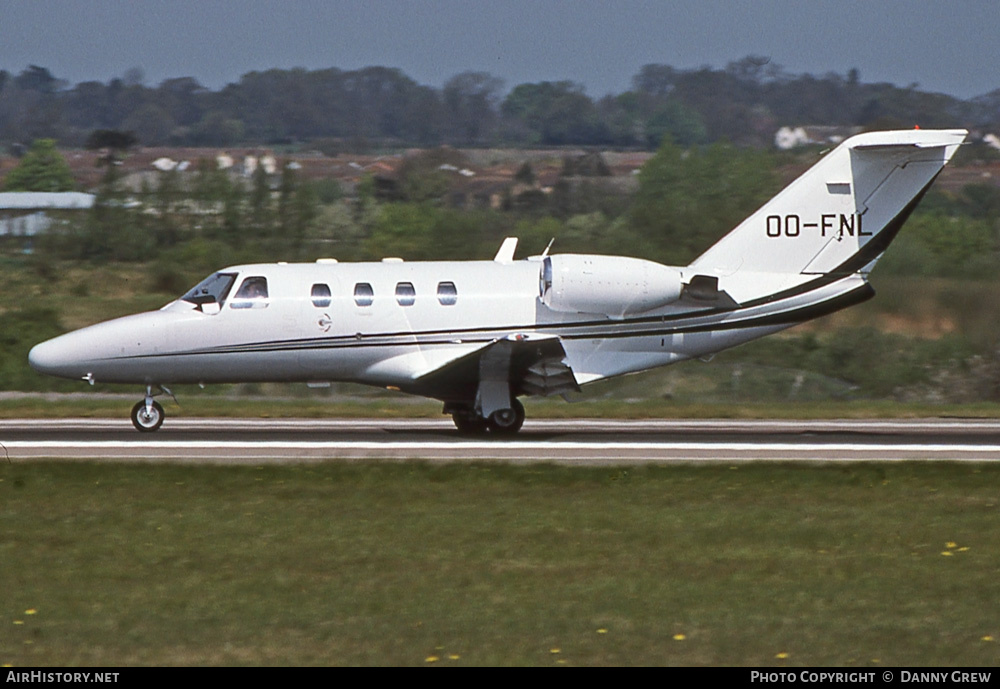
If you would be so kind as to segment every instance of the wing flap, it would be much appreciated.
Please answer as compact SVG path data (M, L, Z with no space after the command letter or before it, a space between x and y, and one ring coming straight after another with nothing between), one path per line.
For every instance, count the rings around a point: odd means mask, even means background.
M511 387L511 393L516 396L521 394L545 396L579 391L579 384L570 366L565 361L566 353L559 336L513 334L490 342L473 351L417 377L407 391L445 400L474 399L481 380L489 371L503 371Z

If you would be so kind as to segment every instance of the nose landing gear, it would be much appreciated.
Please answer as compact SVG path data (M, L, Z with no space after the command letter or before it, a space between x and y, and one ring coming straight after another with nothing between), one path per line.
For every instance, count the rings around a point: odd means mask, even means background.
M165 413L161 405L155 401L148 402L140 401L132 408L131 417L132 422L135 428L141 432L152 432L157 430L162 424L165 417Z
M131 419L134 426L139 432L153 432L159 429L165 418L165 413L161 405L153 399L154 394L151 386L147 386L145 400L136 403L131 412ZM161 391L171 396L176 403L176 398L170 390L162 386L158 386Z

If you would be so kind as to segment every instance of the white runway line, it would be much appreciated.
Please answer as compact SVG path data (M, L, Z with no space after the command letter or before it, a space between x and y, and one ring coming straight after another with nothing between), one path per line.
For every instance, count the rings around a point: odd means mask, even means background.
M734 452L757 451L828 451L859 452L873 450L908 452L1000 452L1000 445L907 444L855 443L805 443L657 442L590 442L568 441L543 442L509 441L458 441L448 442L392 441L166 441L3 441L3 445L9 449L124 449L145 450L182 449L219 450L250 449L347 449L370 450L386 449L401 450L499 450L524 451L549 449L572 450L697 450L714 450Z
M100 458L130 460L155 459L210 459L237 462L256 460L417 459L449 461L508 460L572 463L651 461L745 462L752 461L1000 461L1000 445L969 446L938 444L782 443L610 442L504 442L462 441L446 442L300 441L274 442L149 441L143 442L113 441L76 442L72 441L13 441L3 443L11 460L47 457L69 457L75 459Z

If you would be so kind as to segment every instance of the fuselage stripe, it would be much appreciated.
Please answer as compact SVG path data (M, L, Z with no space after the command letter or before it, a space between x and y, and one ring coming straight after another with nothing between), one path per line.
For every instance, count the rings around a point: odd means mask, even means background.
M676 324L676 318L647 318L624 321L613 321L561 324L542 324L447 331L428 331L417 333L392 333L358 336L354 335L281 341L272 341L193 350L120 357L114 357L121 360L137 360L181 356L283 352L410 346L465 345L484 345L496 340L499 334L519 333L557 336L567 341L599 338L604 339L617 339L635 337L661 337L679 334L710 332L781 325L791 325L834 312L869 299L875 292L867 282L861 286L816 303L792 308L788 310L747 316L730 321ZM688 315L688 320L700 319L705 314ZM668 327L654 327L670 321L675 323ZM736 314L749 309L738 308L729 312Z

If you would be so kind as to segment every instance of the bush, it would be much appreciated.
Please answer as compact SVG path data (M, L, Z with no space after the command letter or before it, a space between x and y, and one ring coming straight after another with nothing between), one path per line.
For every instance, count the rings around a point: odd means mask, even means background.
M991 220L962 216L947 215L940 211L916 213L906 224L879 264L878 270L887 274L949 277L969 279L998 276L997 244L996 231Z
M59 386L55 380L42 376L31 369L27 362L28 351L36 344L59 335L65 330L59 324L56 311L51 308L28 307L0 314L0 389L30 391L51 389Z

